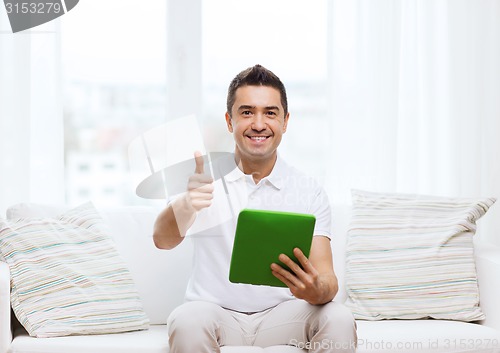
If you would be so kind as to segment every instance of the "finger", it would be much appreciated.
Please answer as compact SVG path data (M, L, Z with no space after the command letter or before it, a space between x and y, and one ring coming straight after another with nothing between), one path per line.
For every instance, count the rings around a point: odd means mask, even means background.
M204 208L210 207L212 203L211 200L196 200L192 202L192 207L196 210L198 211Z
M190 180L187 187L189 192L190 191L197 191L212 194L214 190L214 186L212 182L201 182L194 180Z
M195 191L191 191L189 194L191 200L212 200L213 198L213 194L204 192Z
M302 266L302 268L305 272L310 273L314 273L316 270L312 265L310 261L309 260L299 248L296 248L293 250L294 254Z
M197 151L194 154L196 166L195 169L195 173L198 174L203 174L204 172L204 163L203 158L201 152Z
M294 280L297 280L296 279L291 273L284 269L279 265L275 263L274 263L272 264L271 265L271 270L273 275L284 283L288 288L292 289L296 289L296 285L294 284Z
M290 282L287 278L283 276L278 272L272 271L272 274L282 282L289 288L291 289L295 289L295 287L292 282Z
M292 272L296 274L294 275L300 276L304 274L304 272L300 266L289 257L288 256L284 254L280 254L279 259L282 263L289 267Z
M202 174L195 174L189 177L189 183L208 184L209 184L213 183L213 179L210 175Z

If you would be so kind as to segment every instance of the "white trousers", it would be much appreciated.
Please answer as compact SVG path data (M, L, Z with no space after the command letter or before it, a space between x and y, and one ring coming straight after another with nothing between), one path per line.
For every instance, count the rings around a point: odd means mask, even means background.
M187 302L175 309L168 318L170 353L219 353L221 346L241 346L250 345L264 347L276 345L290 345L306 349L311 353L342 352L355 352L357 338L355 321L350 311L343 305L332 301L323 305L312 305L302 300L295 299L281 303L277 306L264 311L251 314L238 312L229 310L212 303L199 301Z

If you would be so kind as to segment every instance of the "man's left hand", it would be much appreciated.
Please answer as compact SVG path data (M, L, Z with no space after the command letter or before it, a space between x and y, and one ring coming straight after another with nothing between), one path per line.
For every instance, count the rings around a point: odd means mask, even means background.
M284 264L289 267L290 271L286 270L276 263L271 264L271 268L273 275L285 283L295 297L299 299L303 299L312 304L321 304L321 298L323 297L325 289L317 270L299 248L295 248L293 252L295 256L302 266L300 266L284 254L279 255L279 260Z

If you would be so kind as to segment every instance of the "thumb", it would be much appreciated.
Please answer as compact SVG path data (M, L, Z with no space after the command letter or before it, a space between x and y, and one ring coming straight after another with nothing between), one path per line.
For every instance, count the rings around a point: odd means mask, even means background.
M196 174L203 174L204 172L204 163L203 158L201 152L197 151L194 154L196 166L195 171Z

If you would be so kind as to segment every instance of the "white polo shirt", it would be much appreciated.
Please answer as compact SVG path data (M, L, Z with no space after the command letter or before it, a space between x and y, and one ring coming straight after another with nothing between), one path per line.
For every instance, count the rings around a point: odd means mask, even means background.
M271 210L314 214L316 218L314 236L330 236L331 217L328 198L323 188L312 178L306 176L287 164L279 156L270 175L255 184L251 175L246 175L238 168L233 159L230 163L234 164L234 169L224 177L225 187L222 178L216 181L213 201L211 206L200 211L193 225L187 235L194 243L194 256L193 269L186 293L186 301L198 300L212 302L229 309L242 312L258 312L277 305L282 302L293 298L288 288L284 288L231 283L228 278L237 216L243 208Z

